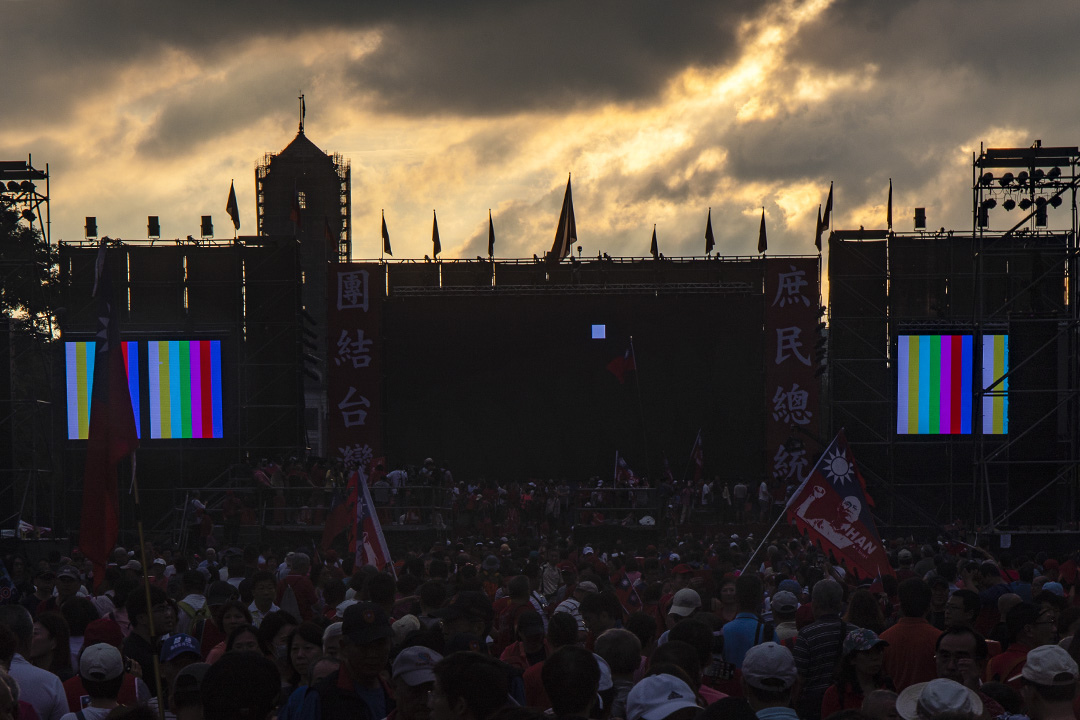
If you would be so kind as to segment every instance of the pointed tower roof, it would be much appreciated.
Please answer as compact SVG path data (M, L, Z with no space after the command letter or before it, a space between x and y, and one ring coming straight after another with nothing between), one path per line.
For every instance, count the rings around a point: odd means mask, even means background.
M284 157L290 159L301 160L315 158L325 158L328 156L317 146L301 131L287 147L278 154L278 157Z

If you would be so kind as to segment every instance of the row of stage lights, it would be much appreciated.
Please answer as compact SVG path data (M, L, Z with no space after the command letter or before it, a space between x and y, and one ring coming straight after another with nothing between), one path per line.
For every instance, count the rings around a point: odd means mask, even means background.
M148 216L147 221L147 237L153 239L157 239L161 237L161 230L159 216ZM212 216L208 215L206 216L201 216L200 227L200 234L202 239L212 238L214 235L212 220ZM84 228L85 232L85 237L88 239L99 237L97 225L97 220L95 216L86 216ZM188 240L192 239L190 235Z
M1002 192L1033 192L1044 187L1042 183L1053 183L1061 178L1061 168L1056 166L1047 171L1037 167L1030 173L1022 171L1015 175L1011 172L1007 172L997 179L992 172L984 172L979 179L979 185L988 190ZM1023 211L1027 211L1034 207L1035 227L1047 227L1047 207L1058 208L1063 203L1060 191L1049 197L1023 197L1018 201L1011 197L1005 198L1000 205L1008 212L1018 207ZM991 197L981 201L978 212L978 226L984 228L989 225L989 210L998 206L998 200ZM996 179L1000 191L993 187Z
M0 180L0 196L8 193L17 194L26 194L35 192L35 184L28 180L19 181L11 180L4 185ZM27 207L21 211L21 217L32 224L36 218L35 213Z

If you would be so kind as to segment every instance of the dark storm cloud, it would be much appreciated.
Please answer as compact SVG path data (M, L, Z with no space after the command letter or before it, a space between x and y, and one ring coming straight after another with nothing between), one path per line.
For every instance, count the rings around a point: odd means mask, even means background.
M9 78L0 120L24 120L41 113L63 120L77 101L107 90L116 73L135 63L151 62L167 49L177 49L207 60L227 53L240 44L259 37L289 39L304 31L326 29L376 29L385 33L384 43L349 69L356 91L384 108L404 113L500 114L526 109L570 106L610 100L633 101L654 95L668 78L689 65L711 65L730 57L735 50L732 30L754 4L751 0L701 0L670 5L647 0L580 2L573 0L543 0L383 3L336 0L235 2L146 3L132 0L92 3L69 0L62 2L2 2L5 19L0 30L0 63Z

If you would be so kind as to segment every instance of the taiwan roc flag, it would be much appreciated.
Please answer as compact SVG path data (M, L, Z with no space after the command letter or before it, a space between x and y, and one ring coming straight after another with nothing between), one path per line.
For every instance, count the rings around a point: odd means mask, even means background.
M874 503L866 493L864 480L856 467L842 429L814 467L809 475L789 502L787 508L787 519L838 560L844 561L848 569L863 577L874 577L885 574L894 574L882 545L869 509Z
M94 292L98 300L98 317L87 446L85 459L79 545L85 556L93 562L95 586L103 582L106 564L117 540L118 528L118 487L117 468L122 459L134 453L139 444L129 390L126 366L119 330L118 313L106 260L106 248L103 240L95 266Z
M388 572L396 577L396 572L383 533L379 519L373 504L366 479L360 472L355 472L358 490L356 508L356 530L355 567L372 565L380 571Z

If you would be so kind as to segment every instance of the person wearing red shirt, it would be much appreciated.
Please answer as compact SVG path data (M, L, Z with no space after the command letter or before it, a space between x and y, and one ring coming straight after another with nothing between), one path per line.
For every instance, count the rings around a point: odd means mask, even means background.
M936 679L935 648L937 639L941 632L924 619L931 605L931 591L927 583L919 578L910 578L900 583L898 590L901 615L896 624L882 633L880 638L889 644L884 651L884 668L895 684L895 689L899 692L911 685Z
M296 600L297 607L303 621L311 621L313 614L313 608L318 602L318 595L309 577L310 569L310 559L305 553L295 553L290 572L277 586L277 603L281 605L287 590L291 589Z
M577 645L578 640L577 623L573 616L568 613L557 613L549 620L546 641L547 646L551 649L548 656L560 647ZM525 670L523 677L526 705L544 711L552 706L542 681L542 669L544 665L544 660L530 666Z
M1030 603L1022 602L1010 609L1006 616L1006 624L1010 638L1010 643L1007 649L991 659L987 666L986 680L1001 682L1019 690L1022 686L1021 675L1029 651L1036 647L1053 644L1056 623L1053 610L1049 608L1041 609Z
M544 624L540 616L535 610L527 609L518 614L516 625L516 641L507 646L498 659L512 667L524 670L544 661L552 653L552 648L545 638Z

